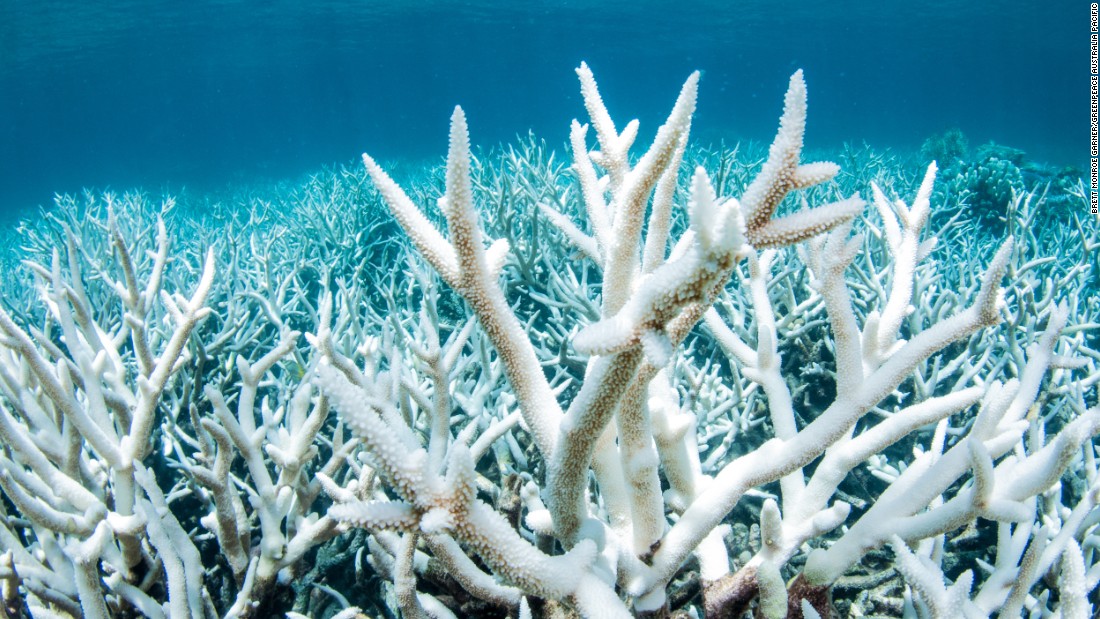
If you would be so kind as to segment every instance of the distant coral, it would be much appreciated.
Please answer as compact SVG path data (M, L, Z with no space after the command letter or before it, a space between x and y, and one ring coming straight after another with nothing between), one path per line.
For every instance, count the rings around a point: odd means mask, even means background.
M924 161L936 161L941 168L946 168L955 162L967 158L969 151L969 141L963 132L957 128L951 128L926 139L920 147L920 155Z
M1015 199L1024 189L1024 179L1018 164L1008 158L1001 158L993 153L977 161L958 164L958 174L954 180L955 187L961 198L968 206L971 213L983 223L1003 229Z
M922 155L937 154L937 161L945 161L943 175L945 182L936 191L937 198L950 202L959 201L967 206L965 217L976 222L982 230L994 236L1005 235L1021 200L1035 193L1042 196L1043 216L1069 226L1072 222L1072 206L1079 197L1081 184L1085 178L1083 170L1071 166L1055 167L1033 160L1021 149L993 142L988 142L976 148L971 156L953 146L966 139L956 129L946 134L927 139L922 149ZM949 139L947 134L959 134Z

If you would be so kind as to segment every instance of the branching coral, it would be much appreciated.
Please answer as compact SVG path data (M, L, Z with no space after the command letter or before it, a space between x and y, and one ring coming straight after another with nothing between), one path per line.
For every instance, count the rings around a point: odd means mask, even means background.
M827 617L862 601L832 600L834 587L870 558L891 557L906 584L888 576L899 607L925 617L1087 613L1098 567L1095 376L1098 354L1090 344L1100 308L1062 292L1096 276L1092 266L1037 256L1076 233L1084 249L1100 247L1095 221L1080 222L1075 232L1031 230L1030 201L1019 203L1018 235L982 255L979 244L950 248L971 231L950 218L936 238L935 163L916 182L862 171L839 181L837 164L800 162L808 109L802 72L791 76L776 139L755 168L720 156L717 175L686 163L700 75L690 75L648 150L632 158L638 122L616 129L587 64L577 70L590 125L572 123L568 172L534 139L504 155L508 173L474 156L463 110L454 111L439 214L427 208L430 183L401 186L366 154L363 169L314 179L295 201L302 217L285 219L258 205L226 215L240 235L200 228L174 248L166 224L135 197L110 202L103 217L62 208L62 219L26 236L43 308L0 310L0 492L0 589L7 612L46 616L163 616L358 615L362 606L419 618L490 614L549 615L568 609L587 617L663 616L682 611L716 616ZM943 565L962 528L986 537L991 548L968 572ZM368 206L383 202L409 241L372 242L369 232L392 226ZM329 221L336 204L349 209L344 219Z
M564 235L603 270L601 319L577 333L572 342L577 351L591 356L582 385L561 416L536 364L521 333L484 257L502 251L498 244L485 251L469 197L465 118L459 110L453 118L446 193L441 200L452 238L447 242L367 156L369 173L422 253L468 302L501 355L519 405L548 466L544 489L553 533L566 546L591 538L615 569L614 580L635 599L635 610L648 611L664 605L664 588L692 551L721 565L725 551L712 533L751 488L779 480L785 518L775 502L766 503L760 528L767 532L764 548L736 574L714 575L704 584L710 612L721 614L747 603L758 591L777 596L774 585L761 590L761 573L775 574L806 541L829 532L848 517L847 503L826 504L851 468L918 429L978 404L984 389L974 388L913 403L854 435L857 423L936 353L1000 321L999 286L1013 251L1011 238L997 251L970 307L902 336L902 324L913 296L915 266L933 247L919 238L928 218L935 167L931 167L912 207L890 203L876 186L875 197L894 262L891 289L882 308L867 315L860 329L843 275L864 243L860 237L849 238L852 218L863 208L858 198L773 219L774 212L789 192L819 184L837 173L835 164L799 164L805 120L805 88L800 72L792 77L779 133L762 168L741 201L717 199L705 172L697 170L690 185L689 226L668 259L663 259L671 181L680 166L698 79L690 76L652 147L632 167L626 154L638 128L632 123L619 135L603 105L590 70L583 64L578 70L585 99L602 151L589 153L583 141L588 127L573 123L574 163L592 233L547 210ZM657 376L742 260L747 261L757 317L756 349L735 336L716 313L707 322L732 359L766 394L776 437L700 481L692 437L680 429L686 449L657 452L655 445L676 443L654 438L646 394L668 388ZM775 318L765 287L772 259L771 248L817 237L808 256L814 290L823 299L834 339L838 397L809 423L797 428L788 387L778 369ZM1019 498L995 500L991 461L1019 442L1024 428L1004 409L982 408L975 429L955 449L968 449L978 492L960 494L953 502L969 506L956 517L922 525L911 536L920 539L944 533L978 516L1015 521L1028 517L1022 500L1044 491L1076 450L1096 431L1095 410L1066 429L1060 446L1038 452L1024 460L1047 476L1020 487ZM678 519L668 530L657 472L662 459L681 507ZM822 555L808 565L810 589L825 587L837 578L823 572L823 563L843 572L852 563ZM607 521L595 519L586 486L588 468L594 469ZM912 494L917 513L946 490L948 483L927 495ZM862 537L861 553L888 540ZM652 217L646 228L657 240L641 238L647 205ZM802 468L824 456L809 478ZM899 521L887 518L883 528L896 531ZM1023 392L1021 401L1034 401L1035 392ZM1061 329L1055 313L1050 333ZM848 535L829 552L839 553Z

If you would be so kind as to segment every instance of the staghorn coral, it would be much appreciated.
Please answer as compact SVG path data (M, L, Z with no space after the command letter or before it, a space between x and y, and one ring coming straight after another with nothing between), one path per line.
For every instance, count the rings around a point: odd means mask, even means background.
M589 69L578 69L586 102L603 150L590 156L582 145L586 127L574 124L572 146L592 235L558 216L550 215L568 238L604 270L603 320L579 332L572 341L579 353L596 355L561 424L565 426L556 444L534 433L543 456L551 462L546 483L550 515L541 527L569 545L587 537L603 545L618 532L619 584L636 595L635 610L648 611L664 604L663 586L690 551L698 549L749 486L783 478L784 494L794 497L792 520L781 519L776 503L768 503L770 542L740 573L715 578L715 589L728 590L727 580L746 583L708 610L722 613L756 595L761 568L772 575L802 541L828 532L847 516L847 505L824 506L841 479L859 462L919 427L978 403L982 391L973 389L952 397L932 398L904 409L897 422L879 424L851 447L843 436L859 418L896 388L910 372L952 342L998 322L997 286L1012 253L1011 240L998 251L971 307L902 342L897 336L912 293L915 264L930 252L932 244L918 242L927 217L935 167L930 168L913 207L889 203L876 187L876 199L896 261L893 287L881 318L876 311L867 316L862 335L856 328L842 275L862 243L844 240L848 226L817 245L811 264L837 340L837 379L842 397L802 430L796 429L783 380L776 370L773 332L765 326L758 333L758 350L752 351L726 327L726 347L767 394L777 438L719 472L705 498L690 489L673 488L687 507L667 534L644 522L663 510L648 476L657 472L650 439L635 433L648 425L648 405L629 393L645 388L660 389L656 371L669 363L671 352L713 299L716 287L742 258L750 260L750 277L761 279L768 266L759 267L755 248L800 241L849 220L861 205L856 199L772 222L771 215L787 192L826 180L836 172L832 164L798 165L806 97L799 73L793 77L779 134L760 174L746 192L747 218L736 200L717 201L704 172L697 172L691 186L689 230L669 261L645 274L636 265L661 263L640 253L641 214L637 192L641 183L649 194L657 176L649 167L666 156L677 127L686 135L683 101L694 99L695 77L689 78L667 124L659 131L653 147L631 168L624 154L637 129L631 124L619 135L600 101ZM421 218L406 212L398 217L446 280L455 278L453 265L438 257L450 245ZM458 201L467 204L470 193L454 170L462 170L466 129L461 113L452 118L452 140L445 208ZM579 533L582 522L593 522L578 480L590 464L606 501L621 500L628 505L605 505L610 520L593 532ZM467 212L445 211L457 251L476 228ZM531 428L546 424L545 401L524 402L532 396L522 387L517 394L518 404ZM797 471L838 439L837 466L819 466L808 484ZM406 209L409 204L368 157L368 171L383 188L392 209ZM619 417L618 471L613 457L603 461L597 451L617 448L605 435L612 413ZM1080 422L1084 434L1067 433L1065 445L1079 446L1096 429L1096 411ZM689 454L661 453L667 469L693 468ZM634 554L647 565L622 562L627 533L635 540ZM837 577L821 574L817 559L809 589L829 584ZM651 217L667 217L660 190L655 193ZM486 312L507 313L470 298L474 310L484 321ZM538 375L517 367L507 373L537 384ZM489 331L490 338L514 347L519 338ZM596 161L607 171L606 189L597 186ZM501 361L508 368L524 362L507 352ZM668 226L659 221L649 226L661 236ZM948 521L925 536L957 527ZM619 476L630 483L625 492L615 488ZM711 329L722 333L721 319L714 316ZM630 533L636 522L650 534ZM691 474L670 476L670 480L691 479ZM455 286L465 296L470 283ZM780 443L794 447L781 456ZM984 486L991 489L996 481L985 477ZM765 599L778 594L769 585ZM622 289L634 291L623 302ZM1021 518L1020 511L999 517Z
M954 218L936 236L935 165L914 181L891 176L861 188L836 180L838 165L800 162L807 107L802 72L791 76L777 138L757 166L721 154L722 187L743 188L740 199L721 195L688 144L699 76L690 75L650 149L631 158L638 123L617 129L586 64L577 71L599 151L590 148L587 125L572 125L570 172L533 139L501 154L501 167L473 155L462 109L455 110L438 214L431 211L433 181L399 185L369 156L363 169L318 174L293 201L296 218L261 200L215 213L232 227L195 226L168 204L158 208L136 195L91 202L83 214L70 201L24 237L42 303L33 309L9 296L10 311L0 313L1 489L0 578L7 612L49 616L314 616L400 613L407 616L500 615L660 616L674 611L731 617L752 608L764 616L823 616L867 602L841 596L864 561L894 557L906 584L878 574L868 580L902 598L878 603L928 616L1087 612L1097 580L1095 433L1098 427L1094 334L1100 307L1072 291L1097 275L1055 247L1100 247L1095 220L1064 229L1036 230L1030 196L1011 214L1021 235L986 252ZM968 573L944 564L966 525L995 542ZM382 201L411 244L369 238L388 226ZM169 220L190 234L169 237ZM853 194L869 191L874 210Z

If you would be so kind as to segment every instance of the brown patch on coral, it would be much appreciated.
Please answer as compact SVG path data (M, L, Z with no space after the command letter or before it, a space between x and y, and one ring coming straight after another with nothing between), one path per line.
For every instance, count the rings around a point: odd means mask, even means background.
M831 588L826 585L813 585L807 582L801 573L788 586L788 608L787 619L805 619L802 610L801 600L806 599L822 618L827 619L839 618L839 614L833 606Z
M713 619L736 618L741 616L758 593L759 587L757 580L755 567L746 566L732 574L728 574L717 580L703 583L704 614L707 619Z

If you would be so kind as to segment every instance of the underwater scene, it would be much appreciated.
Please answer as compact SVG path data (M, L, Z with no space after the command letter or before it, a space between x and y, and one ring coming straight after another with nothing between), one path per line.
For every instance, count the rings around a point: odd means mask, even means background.
M1100 612L1100 193L1100 6L1084 2L861 2L586 0L265 1L0 0L0 615L6 618L841 618L1093 618Z

